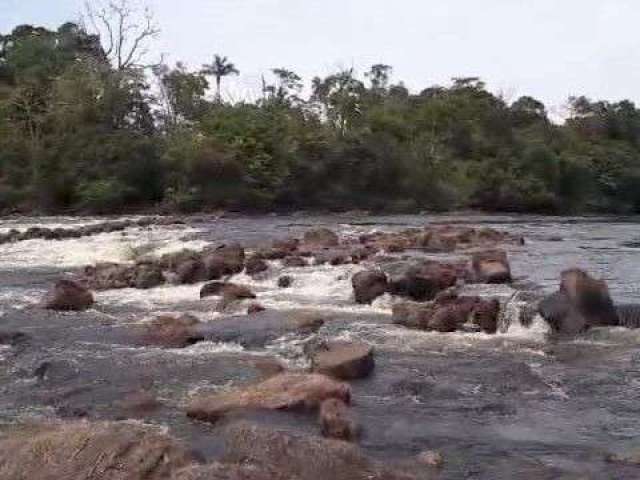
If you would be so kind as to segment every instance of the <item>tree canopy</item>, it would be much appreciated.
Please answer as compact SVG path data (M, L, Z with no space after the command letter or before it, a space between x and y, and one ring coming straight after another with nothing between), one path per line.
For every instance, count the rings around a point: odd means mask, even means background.
M257 209L365 209L405 211L477 208L494 211L561 213L568 212L640 212L640 112L631 101L610 102L578 96L568 99L570 117L561 125L551 121L544 103L527 95L510 102L490 92L480 78L454 78L448 86L431 86L414 93L393 78L392 66L376 63L362 76L350 68L312 79L307 96L304 79L288 68L277 66L263 79L263 96L255 101L228 102L221 96L220 83L226 76L240 74L229 58L214 54L212 63L194 71L181 64L144 65L145 42L157 32L149 15L135 23L125 3L114 2L115 10L95 11L86 26L68 22L54 30L23 24L0 36L0 209L7 211L76 211L109 212L127 209L160 208L174 210L218 208ZM140 26L122 28L132 36L119 38L121 25ZM216 90L209 96L211 77Z

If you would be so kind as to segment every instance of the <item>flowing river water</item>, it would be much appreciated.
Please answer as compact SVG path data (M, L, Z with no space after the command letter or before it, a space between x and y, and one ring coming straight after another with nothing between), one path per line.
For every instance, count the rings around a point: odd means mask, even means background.
M254 279L241 273L231 280L251 286L262 305L271 310L316 309L333 318L315 336L363 340L375 346L376 367L371 377L353 382L353 410L364 430L360 445L369 455L390 462L408 458L427 448L441 451L447 461L435 478L452 479L640 478L640 468L606 463L606 454L640 447L640 332L621 328L597 329L575 338L552 338L540 317L523 326L521 319L526 299L518 290L539 295L556 290L561 270L577 266L607 280L614 302L640 303L640 221L632 218L580 218L460 215L442 216L362 216L358 215L231 217L171 226L154 226L61 241L36 239L0 245L0 329L18 330L30 336L28 343L0 347L0 423L55 417L119 418L118 402L132 391L152 392L163 404L143 421L163 425L209 460L220 454L220 441L216 426L187 420L183 409L190 396L202 391L222 389L254 379L256 373L247 360L275 356L291 368L305 368L307 360L302 351L310 338L293 334L269 342L264 348L248 349L233 343L202 342L183 349L144 348L130 341L129 328L163 313L191 313L207 323L221 318L212 299L199 300L200 284L97 292L95 308L81 313L46 312L37 305L46 291L59 276L100 261L125 262L142 253L157 255L185 248L201 249L208 244L234 240L251 249L323 225L343 235L396 230L433 223L454 223L489 226L526 237L526 245L508 247L515 286L475 286L467 291L501 298L505 307L501 331L494 336L481 333L435 333L412 330L391 324L391 297L384 295L369 306L354 304L350 279L363 265L320 266L286 270L275 260L267 273ZM252 420L307 433L317 433L316 419L297 413L254 413ZM92 218L8 218L0 223L0 232L34 226L74 226L100 221ZM277 288L277 277L285 272L295 277L291 289Z

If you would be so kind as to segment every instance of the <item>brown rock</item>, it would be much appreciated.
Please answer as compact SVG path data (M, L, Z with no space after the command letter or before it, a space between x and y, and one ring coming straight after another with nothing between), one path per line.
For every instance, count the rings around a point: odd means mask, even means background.
M90 307L94 302L93 294L86 288L77 282L67 279L60 279L46 295L44 301L44 307L47 309L65 311L77 311L84 310Z
M609 293L608 287L605 281L595 279L585 272L579 269L570 269L561 273L560 292L566 295L571 303L584 318L589 326L614 326L619 324L619 320Z
M167 316L159 316L147 325L145 334L143 336L143 344L161 346L167 348L182 348L193 344L199 339L193 328L196 325L200 323L196 317L187 314L177 317Z
M333 438L340 440L353 441L359 436L359 429L350 412L348 405L338 399L329 399L322 402L320 409L319 418L322 430L322 434L326 437Z
M326 247L333 247L339 245L339 238L337 234L326 228L315 228L304 233L303 242L307 247L321 248Z
M506 252L499 250L490 250L492 251L479 252L474 254L472 260L472 264L474 272L478 281L485 283L495 284L502 283L507 283L511 282L511 271Z
M293 435L276 430L243 423L236 423L226 427L224 435L226 439L225 452L221 460L232 463L243 463L269 466L287 478L301 480L416 480L413 476L385 466L370 459L354 444L337 440L327 439L317 436L305 436Z
M302 257L300 256L289 256L283 259L283 266L288 267L304 267L308 265L307 261Z
M301 480L278 471L275 467L242 463L243 464L235 464L214 462L206 465L194 465L181 470L174 475L171 480Z
M271 410L294 409L317 409L322 402L329 398L337 398L346 402L350 401L350 389L348 385L318 374L289 374L283 373L258 384L218 394L203 396L192 401L187 410L187 415L192 418L210 422L215 422L221 417L235 411L246 409L262 409Z
M378 297L387 292L388 288L387 278L384 272L377 270L367 270L355 274L352 279L352 283L355 299L357 303L364 304L370 303Z
M243 299L255 299L256 295L247 287L242 285L225 282L210 282L203 286L200 291L200 298L211 296L221 295L228 301L233 301Z
M127 422L71 422L34 425L22 425L11 428L4 437L0 437L0 478L7 480L99 479L104 480L167 480L175 472L191 464L194 460L184 447L157 429Z
M248 259L245 266L245 271L247 275L255 275L265 271L269 268L267 263L261 258L256 256L253 256Z
M370 345L359 342L349 342L333 341L321 345L314 353L312 357L313 371L344 380L349 380L363 378L369 375L375 366L373 355L373 349Z

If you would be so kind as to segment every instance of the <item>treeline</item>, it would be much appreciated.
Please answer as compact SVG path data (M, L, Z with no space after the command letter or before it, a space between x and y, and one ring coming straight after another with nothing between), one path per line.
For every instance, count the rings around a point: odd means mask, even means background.
M264 83L262 97L254 102L225 102L219 85L238 71L228 59L218 56L201 70L192 72L182 65L144 68L133 45L110 40L72 22L54 30L23 25L0 37L0 209L6 211L84 211L100 213L155 208L174 212L218 208L253 210L302 209L364 209L402 211L478 208L495 211L542 212L640 212L640 112L631 101L612 103L579 97L569 99L570 117L562 126L550 122L544 104L528 96L509 103L489 92L478 78L456 78L448 87L429 87L416 94L392 80L392 68L376 64L360 79L351 69L313 80L310 95L303 95L303 80L292 71L275 68ZM140 33L141 43L155 32L150 28Z

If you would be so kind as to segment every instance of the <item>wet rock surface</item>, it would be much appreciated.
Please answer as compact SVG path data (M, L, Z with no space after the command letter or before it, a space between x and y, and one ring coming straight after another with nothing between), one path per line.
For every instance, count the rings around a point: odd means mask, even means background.
M317 347L312 354L312 368L316 372L344 380L350 380L367 377L371 373L374 368L374 353L373 349L370 345L360 342L333 341L324 343Z
M94 302L94 298L92 293L86 288L80 284L72 280L66 279L61 279L56 282L52 289L48 292L43 301L44 308L52 310L67 311L78 311L88 309Z

